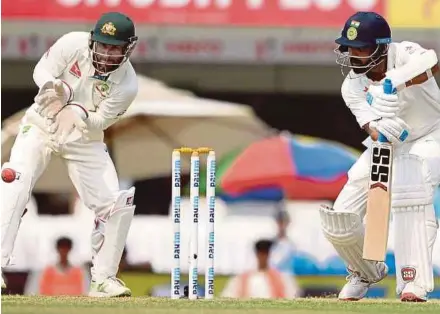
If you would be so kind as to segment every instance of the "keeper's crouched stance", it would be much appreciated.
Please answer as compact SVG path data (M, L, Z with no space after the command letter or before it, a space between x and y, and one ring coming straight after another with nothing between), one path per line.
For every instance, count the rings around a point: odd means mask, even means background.
M346 23L341 36L335 41L340 45L337 51L339 56L338 63L351 69L342 86L342 95L346 104L356 118L360 126L366 130L370 136L364 143L367 149L349 172L348 182L341 192L332 208L322 207L320 211L322 228L326 237L333 245L346 264L349 272L348 281L339 294L340 300L359 300L365 296L370 286L387 276L388 268L385 263L363 260L364 228L363 221L366 211L370 170L371 140L377 140L380 131L394 146L394 159L392 187L392 219L394 226L394 244L397 284L396 290L402 301L426 301L428 292L434 289L432 252L438 229L433 203L435 190L440 183L440 91L433 77L421 84L402 89L395 94L385 94L382 84L385 78L390 79L395 87L409 81L416 75L423 73L435 66L439 62L433 50L426 50L416 43L406 42L397 43L391 42L391 31L384 18L373 12L359 12L351 17Z
M34 103L27 111L21 123L20 130L13 147L9 161L2 166L2 174L15 172L15 180L1 180L2 196L1 210L2 244L2 268L10 263L14 244L24 210L36 182L45 169L53 155L57 155L64 160L71 180L84 204L95 213L95 226L92 232L92 281L89 295L99 297L128 296L132 293L116 276L135 208L133 204L135 189L120 191L117 175L114 165L103 142L103 131L117 121L124 113L137 95L137 79L134 69L128 59L137 41L134 24L128 17L119 13L113 12L102 15L92 32L71 32L61 37L45 54L36 66L34 72L34 80L40 89Z

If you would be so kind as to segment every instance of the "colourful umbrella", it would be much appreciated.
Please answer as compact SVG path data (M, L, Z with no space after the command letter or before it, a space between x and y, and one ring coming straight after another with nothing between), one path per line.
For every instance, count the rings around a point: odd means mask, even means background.
M233 161L221 178L219 183L224 193L233 197L238 197L243 194L258 190L265 191L269 189L281 190L285 198L306 200L317 199L325 199L334 200L347 180L347 172L359 156L357 152L347 147L337 143L308 137L280 135L259 141L252 144L242 151L240 155Z
M220 160L216 159L216 195L221 196L225 194L219 183L224 174L236 158L242 152L243 148L239 148L225 154ZM201 165L200 170L200 176L199 191L201 195L205 195L206 191L206 164L204 160L201 160L200 165ZM190 186L188 182L184 189L183 195L189 196Z
M227 202L236 202L252 200L265 201L279 201L284 198L282 190L278 187L255 189L239 195L234 196L230 195L223 190L221 186L222 179L226 171L229 169L231 165L242 152L245 148L239 148L227 153L224 157L217 161L216 170L216 196ZM206 168L202 160L201 165L199 191L201 196L206 194ZM190 186L188 182L184 189L183 195L189 196Z

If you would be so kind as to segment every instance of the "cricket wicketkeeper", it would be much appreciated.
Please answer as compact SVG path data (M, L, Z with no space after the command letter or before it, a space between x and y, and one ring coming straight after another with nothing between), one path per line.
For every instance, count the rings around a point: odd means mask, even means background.
M2 166L2 178L7 178L12 171L17 174L13 180L2 180L1 231L1 267L7 266L11 259L11 255L23 212L36 182L48 164L52 155L58 155L64 160L71 179L82 201L96 216L91 242L93 254L92 281L89 295L102 297L125 296L131 295L131 291L116 276L119 264L135 209L133 202L135 187L120 192L117 173L103 141L104 136L103 131L116 122L124 113L136 97L138 86L136 74L129 60L130 55L137 43L134 24L130 18L120 13L111 12L102 15L91 32L71 32L61 37L42 57L35 68L33 78L39 89L35 102L27 111L22 121L19 133L13 146L9 161Z

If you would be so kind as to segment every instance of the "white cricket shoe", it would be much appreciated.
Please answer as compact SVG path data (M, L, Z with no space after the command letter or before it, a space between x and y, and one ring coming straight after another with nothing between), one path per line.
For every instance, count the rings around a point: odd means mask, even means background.
M360 300L365 297L367 293L370 286L378 282L387 276L388 272L388 266L384 263L378 263L377 267L381 274L381 278L378 280L373 282L361 277L359 273L348 270L350 273L347 277L347 282L342 289L339 294L338 299L345 301L356 301Z
M420 287L412 282L410 282L405 285L400 298L402 302L426 302L428 298L427 299L427 294L426 290Z
M1 289L6 289L7 285L6 287L6 283L3 276L2 272L0 272L1 282Z
M90 297L118 297L131 296L131 290L127 287L125 285L123 281L115 277L110 278L106 278L103 282L99 284L93 281L91 283L89 294Z

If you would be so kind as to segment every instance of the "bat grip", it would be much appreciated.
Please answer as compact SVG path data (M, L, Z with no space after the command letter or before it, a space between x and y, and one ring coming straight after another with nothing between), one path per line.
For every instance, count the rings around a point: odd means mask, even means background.
M396 91L393 87L393 85L390 79L385 79L383 86L384 92L386 94L392 94ZM384 143L388 142L388 140L383 134L379 133L378 140L379 142Z
M388 139L381 133L379 133L378 140L378 142L385 143L389 142L388 141Z
M390 79L385 79L383 86L384 92L386 94L391 94L395 93L396 90L393 87L393 85Z

